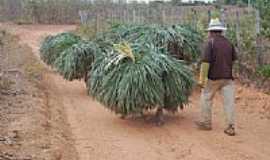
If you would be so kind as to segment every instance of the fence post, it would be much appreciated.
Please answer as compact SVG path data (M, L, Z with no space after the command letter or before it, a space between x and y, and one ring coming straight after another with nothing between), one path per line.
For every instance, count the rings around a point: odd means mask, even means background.
M192 9L193 13L193 24L192 24L195 29L196 30L197 30L198 18L196 9Z
M4 54L4 46L2 45L4 45L1 38L2 38L2 35L0 35L0 80L2 78L3 74L3 64L4 66L3 61L4 63L3 59L5 57L1 54Z
M80 21L82 25L83 23L83 19L82 12L83 11L79 10Z
M210 23L211 17L211 10L208 10L208 25Z
M100 16L98 11L96 14L95 28L96 33L100 32L99 31L100 23Z
M165 20L166 22L166 13L164 9L162 11L162 18L161 16L162 25L165 25L166 24Z
M150 17L150 11L148 5L146 9L145 19L145 23L148 24L149 24L150 20L151 20Z
M85 25L86 23L87 25L88 17L88 13L89 12L80 10L79 13L80 18L81 22L81 24Z
M137 11L138 19L138 23L140 24L144 23L143 22L142 10L140 8L138 12Z
M124 21L123 19L124 23L128 22L127 13L126 9L125 8L124 10L124 14L123 12L124 16Z
M132 14L133 12L132 17L133 15L132 19L133 23L136 23L136 10L134 8L133 10Z
M236 11L236 34L237 46L239 54L240 56L241 54L241 45L240 30L240 16L238 11ZM239 60L241 59L240 57Z
M226 22L225 9L223 8L220 10L221 14L221 19L222 23L226 26Z
M260 66L262 64L261 53L262 55L261 50L261 42L262 44L260 33L260 20L261 22L260 17L260 15L259 10L256 10L256 62L257 66Z

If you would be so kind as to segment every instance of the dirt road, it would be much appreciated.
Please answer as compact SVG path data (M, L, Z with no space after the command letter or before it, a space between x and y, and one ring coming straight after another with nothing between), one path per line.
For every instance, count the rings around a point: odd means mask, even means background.
M71 82L67 82L55 73L49 72L45 74L45 83L50 95L57 103L52 103L52 105L63 105L64 110L58 112L65 112L72 132L75 140L75 144L80 160L181 160L264 160L270 160L270 116L269 112L270 106L270 96L261 93L252 88L247 88L241 85L237 84L237 131L238 135L235 137L229 137L223 134L224 120L222 104L222 100L220 96L215 102L215 106L213 112L214 130L209 132L205 131L198 131L193 123L199 111L198 105L199 93L194 93L191 99L191 104L183 112L173 116L168 115L166 125L159 127L155 126L152 122L139 119L135 120L133 119L123 120L116 116L86 95L85 84L79 81ZM38 55L38 50L40 41L45 35L58 33L67 30L74 29L74 26L12 26L8 27L20 37L22 43L27 43Z

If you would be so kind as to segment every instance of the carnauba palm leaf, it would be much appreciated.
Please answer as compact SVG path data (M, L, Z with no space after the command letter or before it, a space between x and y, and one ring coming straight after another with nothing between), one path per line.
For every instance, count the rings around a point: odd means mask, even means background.
M81 41L80 37L75 35L72 33L63 33L56 35L47 37L43 42L41 47L40 50L41 59L47 64L50 65L54 64L55 61L59 56L61 52L75 44Z
M83 41L76 44L74 44L70 47L62 52L55 62L54 65L57 70L65 79L69 80L80 79L85 78L87 72L90 70L95 57L95 54L99 52L99 51L98 47L94 43L86 41Z
M130 56L119 53L118 49L111 48L110 52L102 54L103 55L96 58L91 71L91 75L87 82L88 91L90 95L114 112L124 115L139 113L146 109L152 109L157 107L161 107L168 110L174 109L187 103L189 95L193 85L193 81L191 72L183 63L168 55L160 53L158 49L154 46L149 45L149 47L141 47L136 44L129 43L130 47L135 58L135 60Z
M202 40L202 36L197 32L190 26L179 25L167 26L163 26L152 24L154 25L135 25L123 24L121 25L119 24L112 27L111 29L104 33L99 34L96 39L97 43L104 43L100 45L118 43L122 41L126 41L132 43L141 43L139 44L147 43L151 43L157 47L163 53L167 53L173 56L178 59L184 60L189 62L193 62L197 60L199 56L200 51L199 50L199 45Z

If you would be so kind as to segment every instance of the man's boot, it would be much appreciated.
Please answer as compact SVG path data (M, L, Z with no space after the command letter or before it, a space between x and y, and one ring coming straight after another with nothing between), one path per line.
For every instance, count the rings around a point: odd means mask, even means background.
M198 129L207 131L212 130L212 126L211 123L204 122L200 121L195 121L195 123L198 128Z
M236 135L235 130L235 129L234 125L230 124L232 125L228 125L228 126L224 131L224 133L228 135L229 136L235 136Z

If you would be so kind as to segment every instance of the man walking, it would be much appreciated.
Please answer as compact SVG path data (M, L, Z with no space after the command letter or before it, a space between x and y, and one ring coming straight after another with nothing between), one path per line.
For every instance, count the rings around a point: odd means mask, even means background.
M212 120L212 107L213 99L217 92L221 91L223 96L224 102L223 102L226 119L226 128L223 132L230 136L235 136L235 117L234 94L234 85L232 73L233 63L236 59L236 53L234 47L222 34L226 29L222 23L217 19L212 19L209 24L208 33L209 38L204 48L202 55L202 60L199 84L202 88L201 99L201 117L200 121L197 121L196 124L199 129L206 130L211 130L212 128L211 124Z

